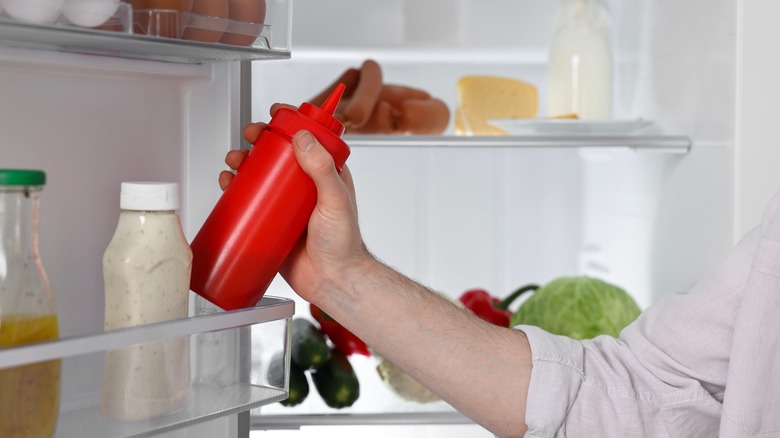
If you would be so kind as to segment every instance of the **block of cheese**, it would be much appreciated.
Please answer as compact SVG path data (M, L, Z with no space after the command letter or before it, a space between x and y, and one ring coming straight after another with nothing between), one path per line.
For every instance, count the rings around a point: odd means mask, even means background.
M455 116L455 131L457 135L506 135L505 131L488 123L490 119L533 118L537 116L538 106L538 92L536 86L523 81L506 77L473 75L460 78L457 84L458 103Z

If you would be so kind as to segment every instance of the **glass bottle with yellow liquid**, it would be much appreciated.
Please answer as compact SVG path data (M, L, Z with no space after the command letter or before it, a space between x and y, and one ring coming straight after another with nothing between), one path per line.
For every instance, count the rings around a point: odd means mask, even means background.
M38 243L39 195L46 181L46 174L40 170L0 169L0 349L56 338L59 334L56 308L49 282L39 256ZM59 410L60 384L60 360L53 360L33 364L0 369L0 438L50 437L54 434Z

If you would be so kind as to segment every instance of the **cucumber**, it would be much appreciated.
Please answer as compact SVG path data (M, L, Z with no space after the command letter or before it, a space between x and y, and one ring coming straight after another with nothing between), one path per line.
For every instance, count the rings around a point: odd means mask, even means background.
M331 350L331 358L325 365L311 373L314 384L317 391L328 406L336 409L352 406L358 398L360 393L359 382L356 374L346 355L337 349Z
M285 356L284 352L280 352L273 355L268 368L267 379L269 385L275 388L283 388L285 383Z
M331 351L322 332L309 320L302 318L294 318L292 324L292 343L291 350L292 360L303 370L317 369L327 363L331 356Z
M289 386L287 399L280 401L283 406L289 407L298 405L306 399L310 391L309 383L304 370L291 361L290 366Z

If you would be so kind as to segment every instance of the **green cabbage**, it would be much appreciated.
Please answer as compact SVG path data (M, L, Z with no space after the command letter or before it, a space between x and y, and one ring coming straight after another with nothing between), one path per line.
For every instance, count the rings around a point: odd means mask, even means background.
M617 337L622 329L638 317L640 310L635 301L622 289L599 279L584 276L558 278L540 288L527 300L523 303L511 319L512 327L521 324L537 326L551 333L570 337L576 339L588 339L603 334Z

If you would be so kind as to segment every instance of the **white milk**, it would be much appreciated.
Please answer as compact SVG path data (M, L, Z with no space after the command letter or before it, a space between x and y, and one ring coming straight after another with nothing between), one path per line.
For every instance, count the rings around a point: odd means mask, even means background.
M548 76L548 115L552 117L573 114L582 119L609 119L612 115L612 54L609 41L609 19L606 10L599 0L562 0L560 13L549 55Z
M187 317L192 253L184 235L176 210L178 206L178 185L159 183L122 183L121 211L115 235L104 253L103 263L105 294L105 329L109 330ZM101 412L109 418L131 421L150 418L175 411L182 407L190 385L189 338L179 338L106 352L103 388L101 392Z

